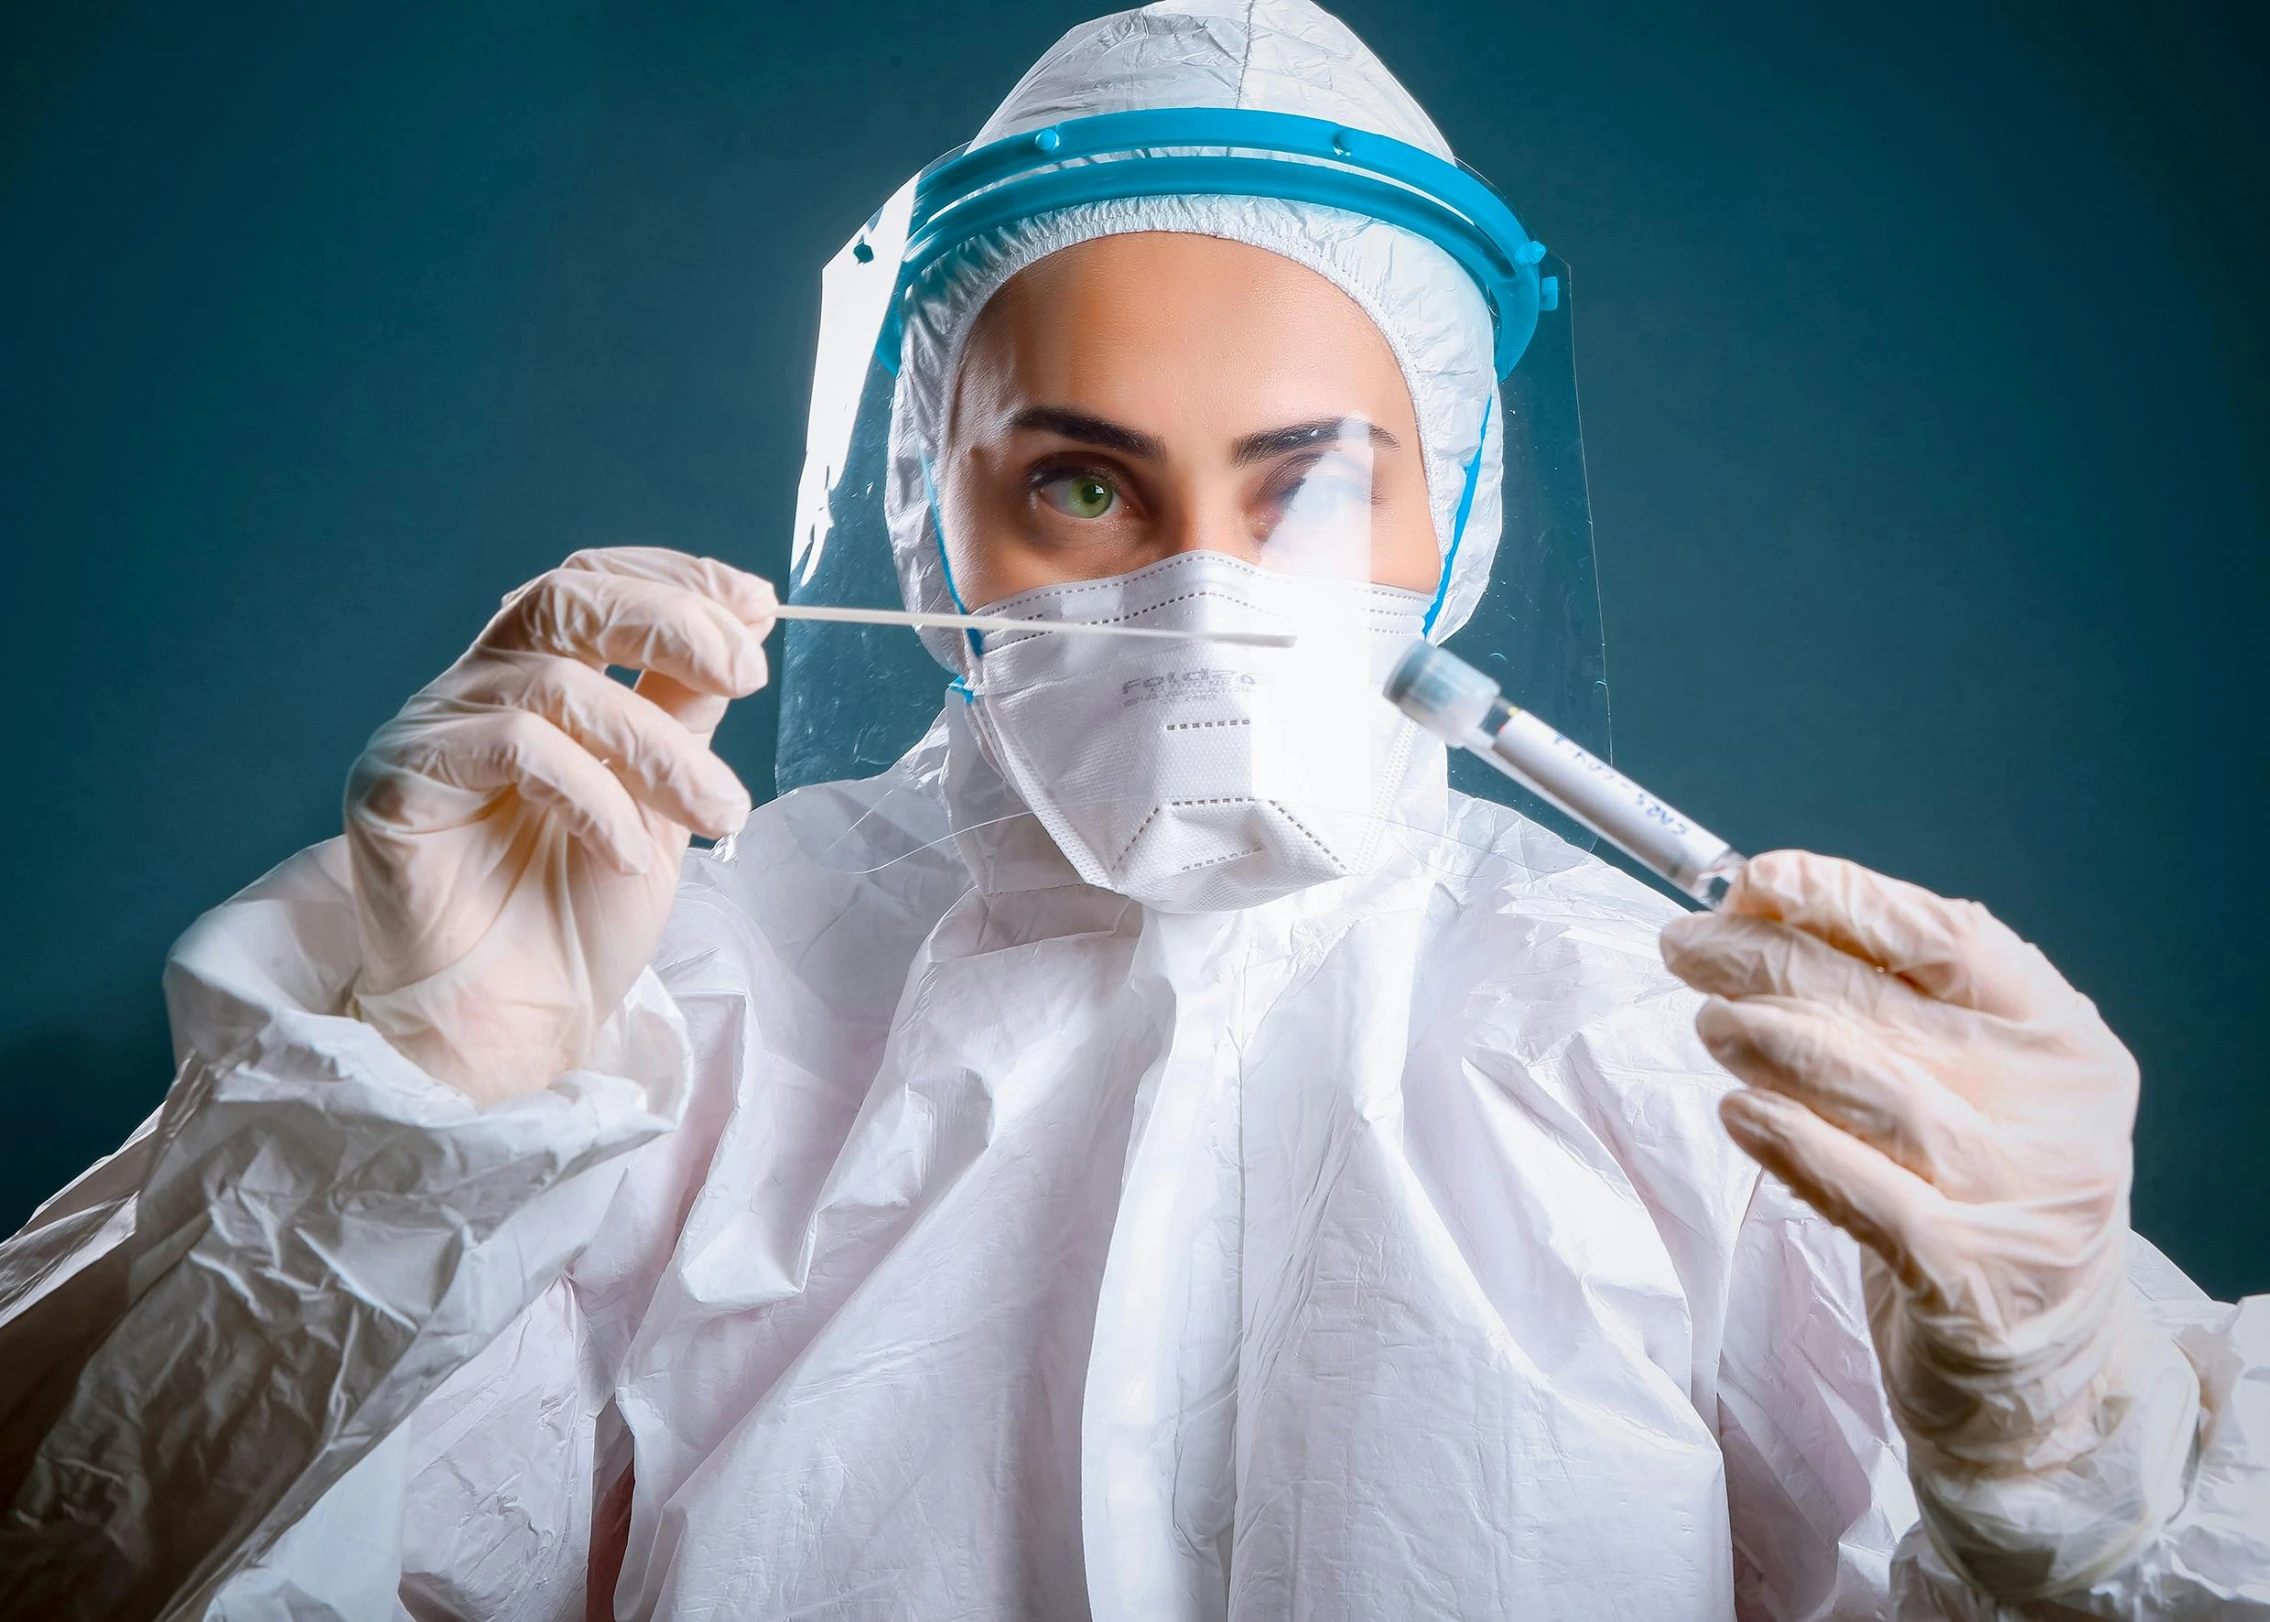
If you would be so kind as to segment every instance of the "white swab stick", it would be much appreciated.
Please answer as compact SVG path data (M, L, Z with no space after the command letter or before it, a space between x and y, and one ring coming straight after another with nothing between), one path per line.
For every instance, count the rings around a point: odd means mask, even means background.
M1028 620L1004 616L954 614L783 603L774 611L777 619L904 626L918 628L957 628L984 631L1035 631L1212 641L1255 647L1287 648L1297 643L1297 634L1226 630L1191 631L1067 621Z

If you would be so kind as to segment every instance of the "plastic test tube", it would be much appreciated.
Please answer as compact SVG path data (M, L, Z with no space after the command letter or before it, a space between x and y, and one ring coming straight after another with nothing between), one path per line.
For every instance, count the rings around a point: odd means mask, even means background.
M1535 716L1510 704L1487 676L1438 647L1415 641L1389 677L1384 695L1413 720L1454 746L1470 750L1709 909L1718 907L1746 859L1732 847Z

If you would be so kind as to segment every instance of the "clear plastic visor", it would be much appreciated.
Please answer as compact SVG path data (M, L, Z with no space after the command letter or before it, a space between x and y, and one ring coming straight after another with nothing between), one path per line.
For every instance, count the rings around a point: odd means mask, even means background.
M1232 644L1236 669L1317 673L1316 693L1342 693L1359 677L1370 691L1341 705L1340 731L1382 709L1380 647L1407 634L1443 635L1430 617L1442 604L1408 572L1406 531L1379 519L1387 476L1369 424L1344 419L1312 435L1296 478L1268 457L1237 470L1246 483L1204 504L1214 528L1148 513L1148 549L1060 550L1049 575L961 593L965 607L1036 620L1107 620L1176 632L1191 653L1190 629L1291 631L1293 650ZM1486 590L1448 646L1597 755L1609 756L1607 686L1574 375L1568 268L1549 257L1542 265L1556 299L1500 394L1503 524ZM890 298L913 185L911 179L828 266L808 448L788 593L794 602L865 608L898 606L901 593L883 501L894 383L874 346ZM1069 639L1081 633L981 634L971 683L957 684L912 632L883 626L796 623L787 627L776 779L779 791L881 773L919 740L945 704L962 707L982 688L997 696L1042 654L1017 644ZM1281 581L1304 580L1339 590L1208 592L1177 607L1111 591L1108 581L1192 572L1195 553ZM1495 774L1461 758L1451 762L1452 786L1508 803L1589 846L1590 836ZM1330 792L1294 790L1312 806L1364 804L1398 763L1376 759L1367 743L1360 792L1345 775ZM1067 522L1106 511L1107 497L1069 483L1049 493ZM869 851L829 838L830 864L886 865L901 855L896 835ZM1026 539L964 523L941 550L943 558ZM1100 638L1080 644L1087 667L1133 654L1141 644ZM1313 720L1281 729L1308 754L1335 723ZM940 836L932 814L909 805L905 820L923 846ZM873 806L854 818L866 830L898 819ZM1191 660L1184 670L1233 669L1225 658ZM941 491L949 528L962 501ZM952 487L951 459L933 481ZM1169 625L1178 611L1204 618Z

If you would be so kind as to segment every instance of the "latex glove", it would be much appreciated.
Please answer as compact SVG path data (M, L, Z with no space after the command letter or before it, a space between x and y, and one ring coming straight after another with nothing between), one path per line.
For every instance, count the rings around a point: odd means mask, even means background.
M469 650L376 733L351 772L344 806L362 956L352 1009L426 1070L486 1102L538 1089L584 1060L597 1031L652 956L672 900L690 829L715 838L738 830L752 806L747 790L707 745L730 699L756 691L768 677L762 644L777 601L767 582L720 563L659 548L588 550L511 594ZM608 665L641 670L634 690L607 676Z
M1666 965L1709 998L1696 1021L1706 1048L1748 1087L1725 1098L1720 1114L1736 1142L1866 1248L1870 1322L1931 1535L1955 1567L1998 1596L2018 1600L2087 1585L2180 1507L2184 1464L2196 1422L2197 1381L2173 1345L2145 1323L2126 1283L2131 1144L2139 1081L2135 1060L2043 955L1975 903L1949 900L1840 860L1785 850L1752 859L1720 911L1680 918L1662 932Z

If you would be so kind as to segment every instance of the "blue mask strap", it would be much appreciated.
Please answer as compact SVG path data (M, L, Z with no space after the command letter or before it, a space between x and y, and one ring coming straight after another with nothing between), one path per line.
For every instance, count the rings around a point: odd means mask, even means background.
M1454 521L1453 536L1444 558L1437 591L1423 620L1422 631L1430 634L1445 602L1458 553L1473 505L1486 443L1487 428L1496 397L1494 390L1486 400L1476 452L1465 467L1463 486Z
M949 595L956 611L965 614L969 612L960 595L952 573L951 564L943 540L943 522L940 504L929 457L925 454L920 461L930 521L939 562ZM965 630L973 658L982 656L981 636L974 630ZM958 677L952 685L969 697L965 683ZM1469 476L1469 497L1472 480Z

